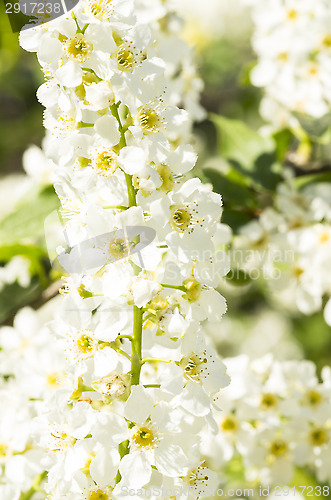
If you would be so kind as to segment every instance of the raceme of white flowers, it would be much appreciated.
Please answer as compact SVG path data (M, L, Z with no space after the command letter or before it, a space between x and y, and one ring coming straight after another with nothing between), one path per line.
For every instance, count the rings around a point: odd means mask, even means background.
M255 29L252 41L253 47L258 56L258 62L251 72L251 80L254 85L265 88L265 96L261 104L261 112L263 117L278 127L290 125L296 127L298 123L292 112L304 113L319 118L330 112L331 104L331 61L330 57L331 45L330 25L331 7L329 0L250 0L242 0L246 4L251 4Z
M239 236L234 237L234 257L237 262L254 279L264 280L273 297L286 309L294 311L298 310L307 315L312 314L323 309L326 322L331 326L331 286L330 275L326 270L330 268L331 243L331 198L330 185L326 183L316 183L299 190L295 185L292 175L289 171L287 181L279 185L274 207L268 207L261 212L259 218L242 227Z
M221 404L223 411L216 416L220 430L217 436L206 437L202 447L209 464L219 469L220 479L223 483L229 462L241 457L243 477L252 485L265 485L271 488L277 485L291 485L297 468L306 468L320 483L318 495L329 497L330 487L322 485L331 483L331 445L330 441L331 423L331 372L328 366L322 370L321 382L317 377L315 364L309 361L276 361L271 354L253 361L245 355L234 357L225 360L231 379L231 385L223 390Z
M116 0L85 0L67 16L21 32L20 43L27 51L36 52L46 80L36 94L45 107L44 124L48 132L45 143L45 155L53 161L56 178L55 186L61 202L67 242L71 248L58 247L59 262L68 274L63 290L62 311L49 326L51 338L47 344L50 354L65 353L65 364L52 368L50 378L60 385L54 392L44 395L45 378L36 385L41 391L32 398L46 399L45 403L33 403L35 417L31 436L42 452L40 475L46 470L49 476L43 487L50 499L90 500L116 498L126 489L186 488L188 497L196 498L215 481L215 475L204 466L199 448L202 435L208 430L218 431L212 412L217 407L220 390L230 383L225 366L204 336L205 322L218 322L226 310L225 300L214 288L229 268L228 258L221 248L229 239L229 228L219 223L222 210L221 197L197 179L186 175L195 166L196 154L189 144L192 121L204 117L197 100L201 85L191 61L191 51L177 35L182 23L163 1L155 1L152 10L148 1ZM17 450L9 443L13 456L28 448L25 440ZM44 476L39 476L33 488L37 491Z

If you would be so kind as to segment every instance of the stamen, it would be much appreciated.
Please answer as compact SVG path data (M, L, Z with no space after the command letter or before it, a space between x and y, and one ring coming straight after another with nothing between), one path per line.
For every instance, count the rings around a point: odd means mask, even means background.
M150 428L146 426L139 427L135 426L132 430L131 440L131 444L137 449L146 449L154 447L158 439L154 431Z
M77 33L74 37L70 38L65 42L64 46L64 50L65 54L68 59L82 63L86 61L89 57L92 51L93 47L90 43L86 41L82 33Z

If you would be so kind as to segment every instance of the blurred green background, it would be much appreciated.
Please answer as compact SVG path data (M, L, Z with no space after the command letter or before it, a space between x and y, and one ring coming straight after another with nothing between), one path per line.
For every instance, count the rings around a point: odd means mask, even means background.
M34 54L27 53L20 48L17 33L12 33L3 1L0 5L0 176L11 174L22 171L22 155L29 144L40 144L43 135L42 114L42 107L37 101L35 95L36 89L42 82L42 75Z

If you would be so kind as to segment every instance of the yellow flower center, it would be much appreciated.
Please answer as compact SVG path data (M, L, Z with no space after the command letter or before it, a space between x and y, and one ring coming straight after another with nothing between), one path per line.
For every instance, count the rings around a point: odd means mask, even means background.
M6 444L2 443L0 443L0 463L8 456L9 452L9 448Z
M137 448L149 448L153 446L157 440L157 438L154 432L149 428L145 426L141 427L137 427L133 428L133 432L131 437L131 441L133 445Z
M292 9L288 11L287 15L288 19L292 21L296 19L297 19L298 15L298 12L294 9Z
M278 55L278 59L283 62L287 62L288 58L288 54L285 52L283 52Z
M317 429L312 430L310 434L310 439L311 443L315 446L320 446L327 442L328 438L328 434L327 433L324 429L320 428L315 428Z
M114 174L118 166L117 160L117 156L114 151L110 149L106 149L98 153L92 160L92 167L96 170L98 174L106 176Z
M237 430L238 428L238 423L235 417L233 416L227 416L223 421L221 424L221 429L226 432L232 432Z
M160 118L156 111L149 107L144 106L139 112L137 118L138 125L142 128L145 133L155 133L159 131L159 127L160 123L161 123Z
M118 49L116 57L118 68L119 70L124 71L132 71L136 63L135 55L133 51L128 47L124 44L122 44Z
M52 437L49 449L54 452L59 451L65 452L69 448L73 446L76 442L75 438L69 435L64 431L58 431L54 430L56 431L51 432L51 437Z
M201 484L198 483L205 483L209 478L206 474L206 468L202 467L198 467L197 469L193 469L189 471L186 477L186 480L190 486L197 488L197 487L201 487Z
M95 340L91 337L85 334L81 335L77 340L77 345L78 349L81 353L85 354L89 353L93 351L95 347Z
M327 243L330 239L330 234L326 232L323 232L320 236L319 240L321 244Z
M326 35L322 41L323 46L327 48L331 48L331 34L327 34L329 35Z
M200 359L199 355L193 355L182 359L180 363L184 371L184 376L187 380L196 382L201 383L201 370L207 362L207 358Z
M98 19L102 21L103 20L109 20L113 12L114 8L112 4L112 0L88 0L87 9L87 11L93 15Z
M118 260L129 255L130 251L129 241L119 238L112 240L109 245L108 250L111 257L111 260Z
M306 397L305 398L309 406L317 406L321 403L322 399L323 399L321 394L318 392L314 390L311 390L306 393Z
M319 69L317 64L311 63L309 66L308 70L308 74L311 76L315 76L319 73Z
M170 168L166 165L165 164L161 164L156 167L156 171L157 171L162 181L162 185L160 189L164 192L167 193L173 189L174 183L172 172Z
M178 232L184 232L189 228L191 224L192 216L189 210L184 206L174 206L171 211L170 224L172 228Z
M271 444L269 450L271 454L277 457L284 456L288 449L286 442L280 439L275 439Z
M276 406L277 402L277 400L276 396L271 393L267 393L262 395L261 401L260 406L261 404L262 409L267 410Z
M193 277L191 277L184 280L183 283L184 288L187 290L183 297L190 302L194 302L198 300L200 296L202 288L201 284Z
M304 269L303 269L299 266L294 266L293 269L293 274L295 278L299 280L301 277L303 273L304 275Z
M54 372L47 375L47 381L48 385L52 388L55 388L60 385L59 380L59 374L56 372Z
M93 48L92 44L88 43L85 39L83 33L78 33L73 37L68 39L65 44L64 48L66 57L71 60L81 63L85 62L88 59Z
M93 490L88 493L87 500L110 500L111 498L110 494L109 494L104 490L100 488L98 488Z

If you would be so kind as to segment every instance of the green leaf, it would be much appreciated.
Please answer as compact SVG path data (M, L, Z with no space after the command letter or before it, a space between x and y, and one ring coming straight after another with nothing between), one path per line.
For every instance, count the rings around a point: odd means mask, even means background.
M287 153L289 150L292 142L294 138L292 132L288 129L283 129L279 131L278 131L273 134L273 138L275 142L276 146L276 155L277 159L279 162L283 162Z
M253 209L257 207L257 201L254 192L238 181L238 179L234 180L235 176L231 172L226 175L215 169L208 168L203 171L208 181L212 183L214 191L222 195L223 200L227 207L245 207L249 209Z
M294 181L296 188L300 190L303 189L309 185L316 183L331 183L331 172L322 172L320 173L312 174L308 175L304 175L296 178Z
M31 245L15 244L10 245L5 245L0 248L0 262L8 262L15 256L19 255L27 257L31 260L40 259L44 257L47 257L47 253L44 249L37 246Z
M283 181L283 177L279 174L279 164L275 162L275 154L271 153L265 153L259 157L256 161L255 165L254 170L251 175L251 178L254 186L258 189L259 187L271 191L275 191L279 183Z
M234 268L229 271L229 272L226 277L226 280L230 282L233 285L241 286L249 284L251 281L251 279L248 273L247 273L243 270L239 268Z
M0 291L0 323L2 323L6 320L19 309L32 302L37 299L40 295L42 291L38 278L34 278L31 283L31 285L25 288L20 286L17 282L7 285Z
M218 130L219 138L219 152L226 159L236 161L244 170L253 171L256 160L265 153L269 153L275 151L275 144L273 140L269 138L263 138L260 134L249 127L243 121L230 119L217 115L212 115L212 120Z
M225 207L223 211L222 218L222 223L229 225L234 233L237 233L240 227L246 224L252 220L253 216L242 211L242 209L233 209Z
M53 211L59 207L59 201L57 195L52 187L48 187L39 192L31 194L17 205L15 212L11 213L0 222L0 246L7 246L29 242L34 242L37 240L43 240L44 232L44 222L46 217Z
M315 118L309 115L303 113L297 112L293 112L294 116L295 116L306 133L311 137L317 139L321 139L326 134L329 129L331 125L331 113L328 113L320 118Z

